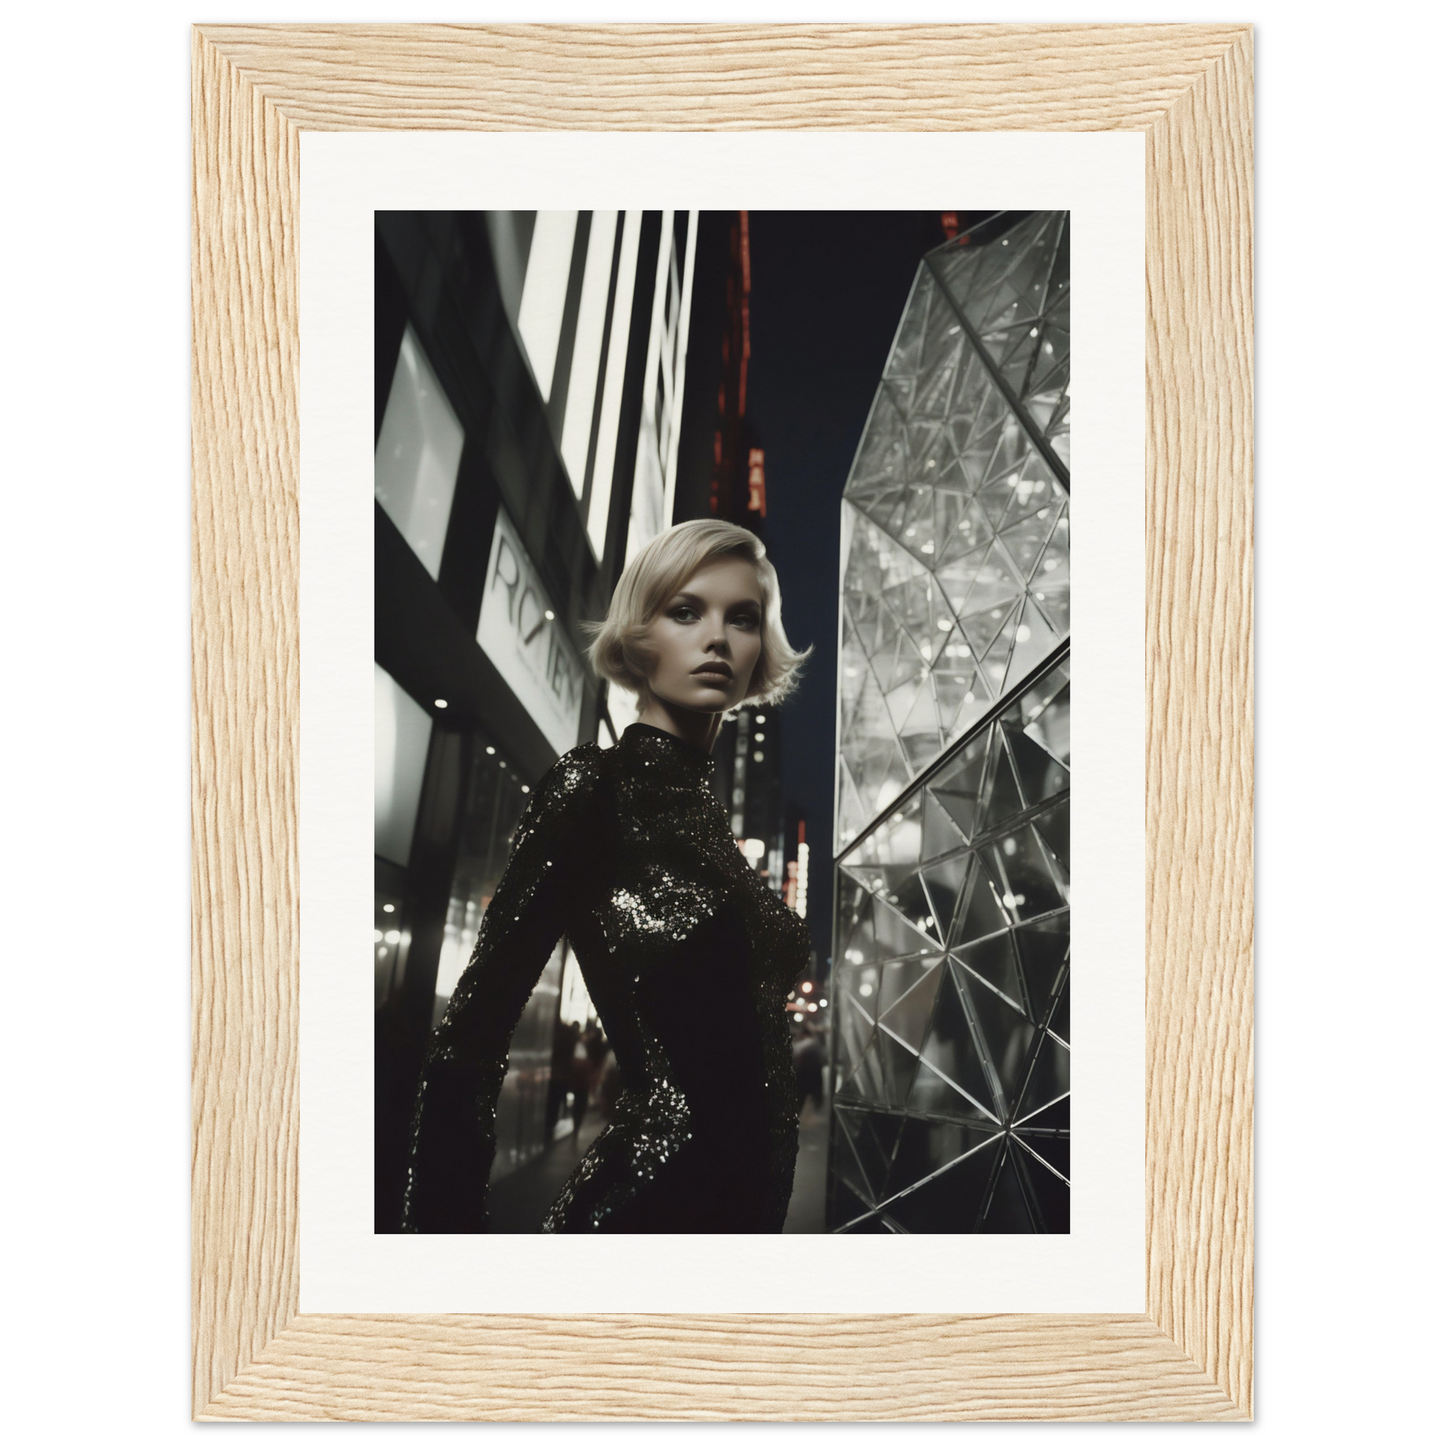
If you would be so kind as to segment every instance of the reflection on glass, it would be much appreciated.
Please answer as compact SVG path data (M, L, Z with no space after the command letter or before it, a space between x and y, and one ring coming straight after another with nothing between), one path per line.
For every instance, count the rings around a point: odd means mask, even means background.
M465 434L411 326L405 331L375 453L375 496L434 580L438 577Z

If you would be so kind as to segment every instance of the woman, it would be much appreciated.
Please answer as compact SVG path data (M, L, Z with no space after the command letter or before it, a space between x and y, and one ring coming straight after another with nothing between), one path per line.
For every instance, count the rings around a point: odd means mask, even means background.
M775 701L790 689L800 660L783 635L776 575L756 536L726 522L704 520L681 524L655 539L627 567L589 653L596 672L639 697L639 718L610 750L587 742L563 756L543 780L517 828L511 859L486 913L474 953L425 1058L414 1116L403 1228L419 1232L475 1232L487 1229L486 1184L495 1148L495 1110L511 1034L557 938L566 932L618 1062L622 1086L612 1119L583 1158L542 1223L546 1232L780 1232L787 1211L797 1147L797 1102L784 1000L808 959L805 928L744 860L710 785L711 751L725 713L747 701Z

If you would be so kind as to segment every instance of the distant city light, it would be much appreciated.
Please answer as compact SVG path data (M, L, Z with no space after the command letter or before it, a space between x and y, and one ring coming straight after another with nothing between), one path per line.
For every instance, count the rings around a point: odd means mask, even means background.
M395 904L388 903L383 905L383 912L390 914L391 913L395 912Z
M385 932L384 937L384 941L389 944L396 944L400 942L401 934L399 930L392 929Z
M742 844L742 851L750 862L755 862L765 856L767 849L767 845L763 840L756 838L746 838Z
M440 709L446 709L448 705L447 699L439 698L434 700L434 706Z

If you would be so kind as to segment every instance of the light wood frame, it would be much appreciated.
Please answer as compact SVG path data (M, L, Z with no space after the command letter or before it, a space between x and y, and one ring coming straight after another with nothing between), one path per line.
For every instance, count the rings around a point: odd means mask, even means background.
M198 28L193 33L193 1354L196 1419L399 1419L612 1420L1249 1419L1252 1409L1252 34L1247 26L275 26ZM300 1315L298 1312L298 137L303 129L603 129L1141 130L1147 136L1147 1314L1133 1315Z

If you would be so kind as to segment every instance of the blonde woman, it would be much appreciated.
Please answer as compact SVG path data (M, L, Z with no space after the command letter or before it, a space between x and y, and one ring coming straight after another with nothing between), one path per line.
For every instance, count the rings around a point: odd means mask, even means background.
M787 1212L797 1148L797 1107L784 1000L808 960L805 928L743 859L710 784L712 748L725 713L746 702L776 701L792 688L801 658L783 632L776 574L756 536L727 522L704 520L678 525L653 540L627 567L589 653L599 676L638 695L638 719L611 750L587 742L563 756L544 778L517 829L510 861L485 916L474 953L427 1052L414 1116L403 1228L417 1232L478 1232L487 1229L486 1186L495 1147L495 1109L512 1032L556 940L566 932L618 1062L622 1088L613 1117L570 1177L542 1225L547 1232L778 1232Z

